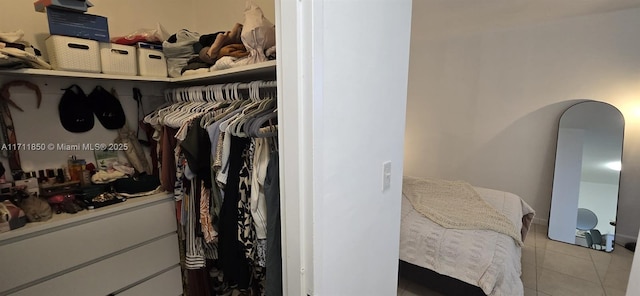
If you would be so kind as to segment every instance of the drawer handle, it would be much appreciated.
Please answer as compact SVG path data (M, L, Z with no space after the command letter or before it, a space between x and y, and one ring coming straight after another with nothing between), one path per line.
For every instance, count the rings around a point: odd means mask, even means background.
M80 49L84 50L88 50L89 48L89 46L88 45L73 43L69 43L66 45L70 48Z
M147 56L152 59L154 59L161 60L162 58L162 56L150 54Z
M129 52L125 50L113 49L111 49L111 52L114 53L118 54L127 55L129 54Z

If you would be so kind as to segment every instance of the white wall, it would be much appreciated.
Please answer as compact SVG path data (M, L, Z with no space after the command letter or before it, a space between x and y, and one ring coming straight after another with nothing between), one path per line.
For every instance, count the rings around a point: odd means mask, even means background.
M243 23L244 19L244 10L246 1L240 0L224 0L220 1L200 0L192 0L194 7L190 14L185 16L194 22L194 28L197 32L206 33L211 33L219 31L225 31L230 30L235 23ZM274 24L276 23L275 14L275 9L274 0L252 0L261 8L266 18ZM101 0L106 2L112 0ZM119 0L125 2L127 0ZM172 1L175 2L182 2L180 1Z
M435 28L421 28L416 20L425 12L422 0L414 4L414 20L412 30L405 152L405 174L467 180L473 184L512 192L520 196L535 209L538 222L546 223L550 207L558 122L561 114L567 107L581 100L590 99L608 102L621 110L626 120L617 233L635 238L640 224L640 201L637 194L640 190L640 120L640 40L637 36L640 25L640 9L634 9L478 32L451 35L432 33Z
M10 107L18 143L37 143L68 144L113 143L118 133L114 130L106 130L95 117L94 129L83 133L72 133L67 131L62 127L58 114L58 105L64 92L61 88L66 88L73 84L78 84L87 95L98 85L108 90L115 88L124 110L128 126L135 131L137 124L137 106L132 94L132 87L139 87L143 95L143 99L147 102L153 101L162 103L164 101L162 91L165 87L164 83L158 83L152 84L146 83L104 80L87 80L79 81L77 79L69 78L21 77L39 86L43 96L41 106L37 109L35 92L24 87L11 87L11 99L19 105L25 112ZM21 160L22 168L25 172L66 167L66 162L69 155L75 155L79 158L95 164L94 152L89 150L77 151L68 151L56 149L43 151L32 151L24 150L19 152ZM12 80L9 76L0 76L0 85ZM120 153L121 160L126 161L125 153ZM9 169L6 159L2 158L5 168ZM146 110L153 110L145 102ZM11 179L9 173L6 173L7 178Z

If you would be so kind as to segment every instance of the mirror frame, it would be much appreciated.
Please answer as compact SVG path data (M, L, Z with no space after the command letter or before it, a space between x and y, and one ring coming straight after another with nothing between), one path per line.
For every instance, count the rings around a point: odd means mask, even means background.
M568 107L562 114L558 122L556 147L550 213L549 211L548 231L547 235L550 239L580 246L576 241L577 218L579 206L570 200L566 203L557 196L576 196L575 202L578 203L580 198L580 185L583 181L584 166L583 153L570 154L571 148L582 148L581 142L573 147L561 147L562 144L571 142L561 138L561 132L563 121L567 119L564 115L569 115L568 111L577 106L583 104L600 104L613 113L615 111L616 117L610 119L612 122L620 119L619 128L620 136L619 157L620 163L622 163L624 144L624 139L625 119L621 111L616 107L608 103L594 100L588 100L579 102ZM622 171L621 169L617 175L617 184L615 215L615 220L617 221L619 206L619 193ZM613 251L613 243L617 230L616 224L614 227L614 232L612 237L603 239L603 243L607 244L606 251L609 252ZM571 225L568 221L575 221L573 229L574 235L569 240L570 226ZM575 215L566 213L576 205ZM578 162L580 163L579 172L575 169ZM571 134L565 134L565 137L571 137ZM579 137L577 133L572 136ZM616 123L616 129L618 129L618 123ZM577 184L578 188L572 188Z

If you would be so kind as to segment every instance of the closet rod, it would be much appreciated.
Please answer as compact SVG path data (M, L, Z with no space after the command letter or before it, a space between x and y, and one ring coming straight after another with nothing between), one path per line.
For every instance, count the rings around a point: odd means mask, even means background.
M248 96L251 96L251 91L272 90L277 87L277 81L255 81L247 83L232 83L185 87L169 89L165 89L165 101L170 102L201 101L214 101L216 97L222 96L223 99L233 99L234 97L241 97L244 99L249 99L244 93L249 90ZM243 91L243 95L238 91Z

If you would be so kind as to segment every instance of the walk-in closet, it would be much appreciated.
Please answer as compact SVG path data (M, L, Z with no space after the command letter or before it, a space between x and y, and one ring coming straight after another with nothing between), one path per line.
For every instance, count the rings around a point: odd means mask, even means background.
M105 163L133 168L143 176L156 176L161 188L132 195L100 196L111 203L73 212L62 206L53 209L50 219L0 233L0 295L391 295L396 294L402 163L412 1L287 1L283 0L225 1L156 1L92 0L87 13L108 17L110 37L162 29L171 35L231 32L246 20L249 6L259 6L262 16L274 24L276 52L267 60L186 74L172 72L170 60L166 75L129 75L29 68L0 70L0 86L16 81L3 95L3 143L16 145L1 153L7 183L11 183L16 161L27 177L38 179L39 189L55 187L58 168L68 170L81 160L100 168ZM24 31L24 40L40 50L47 62L49 28L46 14L34 11L34 2L0 3L0 33ZM81 92L100 101L114 98L121 104L124 123L113 129L111 116L97 114L90 128L64 117L60 104ZM92 185L123 180L106 174L89 176ZM105 155L95 153L107 145L118 153ZM130 182L145 183L147 177L140 177Z

